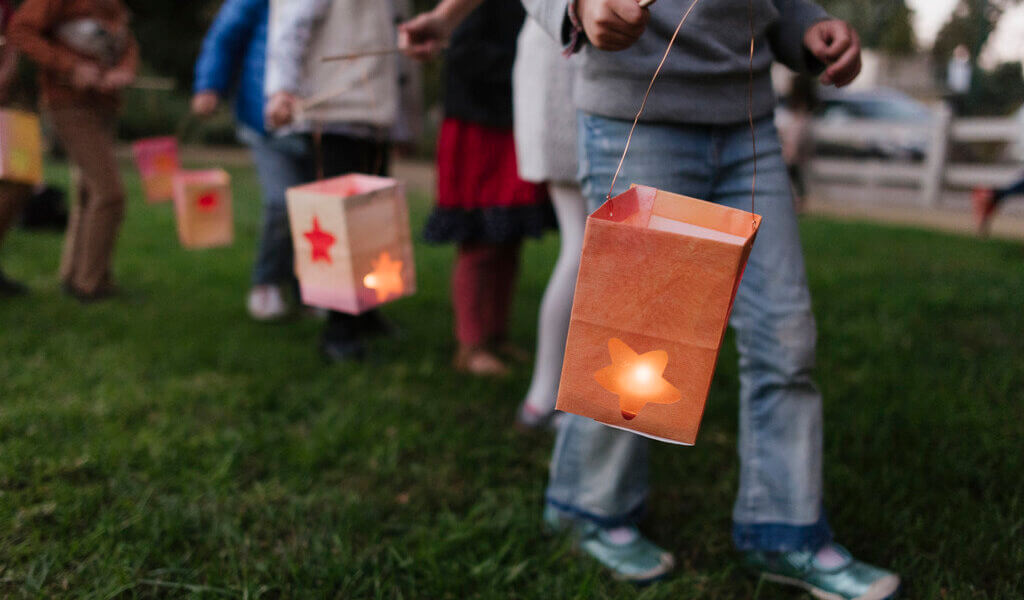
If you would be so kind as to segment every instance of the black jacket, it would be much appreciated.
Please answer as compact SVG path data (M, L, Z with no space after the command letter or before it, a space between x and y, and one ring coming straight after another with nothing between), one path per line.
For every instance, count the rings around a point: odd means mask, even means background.
M444 99L445 116L493 127L512 127L512 70L516 49L516 41L526 14L519 2L510 0L486 0L452 34L444 65L445 94Z

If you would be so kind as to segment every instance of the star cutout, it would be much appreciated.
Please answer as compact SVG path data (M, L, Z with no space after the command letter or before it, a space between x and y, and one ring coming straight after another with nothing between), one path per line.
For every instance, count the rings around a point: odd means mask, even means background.
M197 204L200 210L208 212L213 211L219 203L219 201L217 193L212 191L200 195L197 200Z
M311 230L303 233L304 237L312 244L311 262L316 262L321 260L332 265L332 259L329 251L336 241L335 236L322 230L319 223L318 218L314 216Z
M392 260L387 251L381 253L379 259L372 261L373 271L365 276L363 280L365 287L375 290L378 302L383 302L392 294L397 296L402 294L404 290L404 284L401 274L403 262Z
M608 341L612 364L596 372L594 376L598 383L607 390L619 396L622 417L627 421L635 418L643 407L648 404L672 404L682 400L681 392L662 377L669 360L667 352L659 350L648 352L641 355L632 350L627 344L615 337Z

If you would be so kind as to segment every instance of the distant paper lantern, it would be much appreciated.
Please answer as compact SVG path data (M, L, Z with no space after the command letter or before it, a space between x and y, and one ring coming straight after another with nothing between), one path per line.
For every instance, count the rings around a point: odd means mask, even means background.
M234 234L230 174L220 169L194 171L179 171L173 178L174 203L179 239L185 248L207 248L231 245Z
M415 292L415 271L407 205L403 185L392 179L356 174L352 174L289 189L286 195L295 253L295 265L303 302L307 305L357 314Z
M636 186L607 202L588 218L557 404L558 409L660 440L689 445L694 444L731 309L761 218L750 213L646 187Z
M174 195L173 182L173 177L180 169L177 140L173 137L160 137L135 141L132 145L134 159L141 176L145 195L149 203L155 203L173 200Z
M0 180L33 185L41 183L43 179L42 148L42 138L38 116L32 113L3 109L0 113Z

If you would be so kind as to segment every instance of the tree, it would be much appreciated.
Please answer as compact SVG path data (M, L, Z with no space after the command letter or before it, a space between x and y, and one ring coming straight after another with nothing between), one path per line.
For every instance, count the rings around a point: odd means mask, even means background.
M913 53L916 49L916 41L912 24L913 13L903 0L880 2L873 0L824 0L820 3L834 16L850 22L860 35L864 46L891 54L901 55Z
M955 48L963 44L970 51L972 62L976 63L978 56L1006 9L1018 3L1022 0L959 0L954 12L938 33L932 51L936 64L945 65L952 55Z

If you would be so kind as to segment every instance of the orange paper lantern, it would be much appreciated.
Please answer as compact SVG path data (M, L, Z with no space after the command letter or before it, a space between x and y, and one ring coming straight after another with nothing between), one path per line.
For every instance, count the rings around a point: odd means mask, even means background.
M556 408L660 440L692 445L695 441L733 301L760 223L758 215L642 186L635 187L607 202L588 218L558 398Z
M38 116L27 112L3 109L0 113L0 180L33 185L43 182L42 139Z
M303 302L308 305L354 314L359 314L387 302L415 293L415 271L407 205L403 185L392 179L356 174L352 174L288 189L287 200L295 253L295 266Z
M145 196L149 203L155 203L173 200L174 195L173 182L173 177L180 169L177 140L173 137L160 137L138 140L132 144L133 156L142 179Z
M230 245L233 241L233 223L232 200L229 174L221 169L194 171L180 171L173 176L174 203L179 239L185 248L206 248Z

